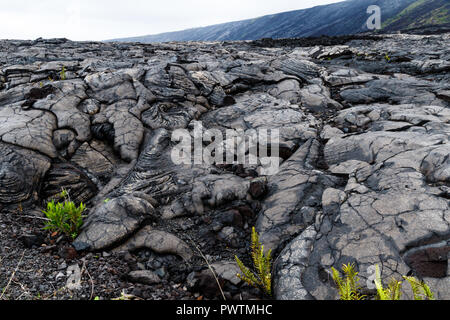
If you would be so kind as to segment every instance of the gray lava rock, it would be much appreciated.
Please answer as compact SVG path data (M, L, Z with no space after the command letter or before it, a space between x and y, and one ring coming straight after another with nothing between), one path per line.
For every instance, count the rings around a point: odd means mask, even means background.
M277 299L336 299L337 293L330 280L329 269L350 262L356 262L363 283L370 278L370 266L381 265L383 280L408 274L418 274L430 283L438 299L449 299L448 253L450 228L449 205L450 162L449 33L425 36L401 34L376 36L352 41L348 38L286 41L165 43L153 45L85 42L80 43L62 39L27 41L0 41L0 209L5 210L36 210L66 187L74 201L88 203L87 217L73 246L77 251L137 251L175 255L187 260L181 264L149 264L150 254L141 259L125 255L132 267L150 265L167 281L187 282L210 298L221 297L217 284L195 252L204 251L234 296L241 288L234 275L233 253L226 245L243 250L251 227L255 225L264 246L275 253L274 293ZM227 130L278 130L279 170L268 175L262 160L247 166L237 163L175 163L171 157L175 146L174 131L181 129L190 136L201 121L203 134L211 128L225 135ZM157 283L156 275L142 272L134 277L148 283ZM24 239L27 246L37 243L31 238ZM65 80L60 75L63 65L67 71ZM238 147L250 151L242 139ZM73 258L77 253L70 249L66 257ZM207 145L196 140L197 147Z
M133 271L128 274L130 281L144 284L149 285L156 284L161 282L161 280L159 276L153 272L148 270L140 270L136 271Z

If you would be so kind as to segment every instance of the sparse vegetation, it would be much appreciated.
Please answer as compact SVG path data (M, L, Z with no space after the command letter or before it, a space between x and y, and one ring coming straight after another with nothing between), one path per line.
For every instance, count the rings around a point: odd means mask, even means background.
M122 301L139 300L143 300L133 295L125 294L127 293L123 290L118 298L114 298L111 300L116 301Z
M60 79L62 80L66 80L67 76L66 75L66 70L65 66L63 66L61 71L60 74Z
M332 267L332 277L338 288L341 301L342 300L362 300L366 297L359 293L360 290L358 272L356 272L354 264L350 264L346 265L343 265L342 270L345 275L345 278L342 278L340 272L336 269Z
M387 288L383 288L380 272L378 266L376 266L376 277L375 282L377 289L377 300L400 300L402 295L401 291L403 283L402 281L399 281L392 279ZM406 277L405 275L404 279L411 285L412 291L414 295L414 300L434 300L434 295L431 290L429 286L424 282L417 279L413 277Z
M86 208L82 202L78 207L70 200L70 196L66 190L62 190L60 196L65 202L56 202L53 200L47 203L47 210L43 211L48 220L45 225L44 229L54 232L62 233L74 239L78 236L81 227L83 223L84 216L82 215Z
M402 282L394 279L390 282L387 288L383 288L379 267L377 264L376 269L376 274L375 283L377 290L378 295L377 296L377 300L400 300L401 296L401 294Z
M413 277L404 277L405 280L409 282L410 286L411 285L415 300L435 300L433 292L432 292L430 287L424 282L417 279Z
M272 263L271 250L264 254L264 246L260 243L259 236L254 227L253 227L252 231L251 240L251 253L252 259L254 266L255 272L246 267L240 259L236 255L235 259L240 269L243 274L237 274L238 277L250 285L260 289L267 295L270 296L272 295Z
M358 272L355 271L355 264L349 264L344 266L343 264L342 271L345 275L345 279L342 278L340 272L334 268L332 268L332 277L337 286L341 300L363 300L367 298L366 296L360 294L361 289L359 282ZM377 291L376 300L400 300L402 296L402 288L403 282L393 279L385 289L383 286L379 266L376 266L375 283ZM434 295L427 284L413 277L403 277L411 286L414 296L414 300L434 300Z

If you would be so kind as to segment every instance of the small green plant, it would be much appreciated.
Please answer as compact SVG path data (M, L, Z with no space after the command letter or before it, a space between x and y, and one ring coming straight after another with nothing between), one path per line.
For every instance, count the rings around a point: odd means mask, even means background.
M47 203L47 210L43 211L48 220L45 225L44 229L54 232L62 233L74 239L78 236L81 227L83 223L84 216L82 214L86 208L82 202L78 207L70 200L70 197L67 191L63 189L59 197L64 199L64 202L58 202L56 203L54 199L50 202Z
M411 285L415 300L435 300L434 295L431 290L429 286L424 282L417 279L413 277L402 277Z
M378 265L376 265L376 274L375 283L377 291L377 300L400 300L401 296L401 294L402 282L394 279L390 282L387 288L383 288L380 271Z
M342 278L340 272L336 269L332 267L332 277L338 288L339 293L340 297L340 300L363 300L365 297L358 292L361 290L359 283L360 280L358 276L358 272L356 272L354 264L350 264L346 265L344 264L341 271L345 274L345 278Z
M126 294L126 292L124 291L122 291L120 296L111 300L116 301L124 301L137 300L141 300L141 299L133 295Z
M272 293L272 277L271 273L272 265L271 249L265 255L264 250L264 246L260 243L259 236L254 227L252 228L251 243L251 253L252 259L254 266L255 272L246 267L240 259L235 255L235 259L243 275L237 274L238 277L250 285L260 289L266 294L271 297Z
M345 279L342 278L340 272L334 268L332 268L332 273L333 279L337 286L341 300L362 300L367 297L360 294L361 288L359 285L359 281L358 274L355 270L354 264L349 264L347 265L343 265L342 272L346 275ZM393 279L386 288L383 287L380 270L378 264L375 267L375 284L377 291L376 300L400 300L402 295L402 288L403 282ZM430 287L422 281L420 281L413 277L403 277L411 286L414 296L414 300L434 300L434 295L431 291Z
M377 300L400 300L402 294L401 289L403 284L402 281L392 280L389 284L387 288L383 288L380 272L378 265L376 267L376 276L375 283L377 290ZM434 300L434 295L431 291L430 287L424 282L419 280L414 277L406 277L405 275L404 279L411 285L412 291L414 295L414 300Z
M60 74L60 79L62 80L66 80L67 76L66 78L66 71L65 66L63 66L61 71Z
M69 198L70 201L68 190L67 192L67 190L63 188L61 191L61 193L59 195L60 199L64 199Z
M391 60L390 56L386 53L384 57L386 61L386 62L390 62Z

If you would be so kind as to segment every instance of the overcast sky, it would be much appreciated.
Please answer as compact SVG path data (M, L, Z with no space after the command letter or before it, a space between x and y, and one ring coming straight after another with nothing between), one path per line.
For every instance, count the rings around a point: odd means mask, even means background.
M65 37L72 40L103 40L152 34L172 31L258 17L263 15L305 8L343 1L341 0L166 0L162 1L148 0L0 0L0 39L27 39Z

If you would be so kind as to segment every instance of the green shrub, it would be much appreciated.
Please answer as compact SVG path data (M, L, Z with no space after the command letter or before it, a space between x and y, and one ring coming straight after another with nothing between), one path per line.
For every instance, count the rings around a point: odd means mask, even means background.
M240 259L236 255L235 259L240 269L243 274L237 274L238 277L250 285L260 289L266 294L270 296L272 295L272 277L271 273L272 265L271 249L265 255L264 250L264 246L260 243L259 236L254 227L253 227L252 231L251 242L251 251L252 259L256 273L252 271L244 265Z
M47 210L43 212L48 220L45 225L44 229L54 232L62 233L74 239L78 236L81 227L83 223L84 216L82 214L86 208L82 202L78 207L71 201L67 191L63 190L60 196L65 199L63 203L59 202L56 203L55 200L47 203Z

